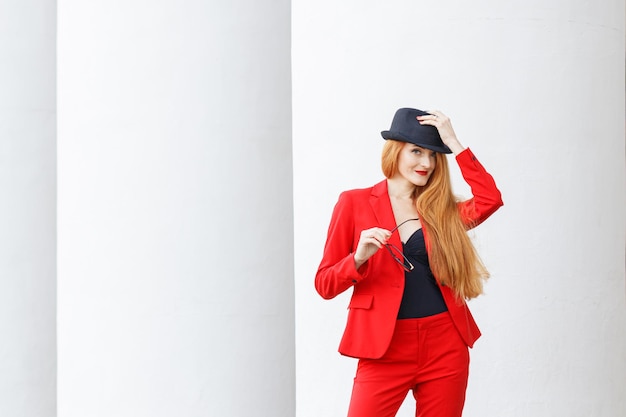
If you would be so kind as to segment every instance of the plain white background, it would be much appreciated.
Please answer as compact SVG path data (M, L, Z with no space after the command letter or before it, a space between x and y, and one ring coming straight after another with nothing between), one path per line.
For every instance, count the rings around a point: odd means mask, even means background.
M438 108L449 114L462 142L471 147L497 179L506 205L472 234L493 276L483 296L470 304L484 334L474 349L465 417L542 416L616 417L626 415L626 324L624 298L624 2L549 1L479 2L351 1L134 1L116 2L63 0L55 1L0 1L0 193L0 280L3 290L0 295L0 414L15 417L47 417L58 416L266 416L331 417L345 415L356 362L336 353L345 318L348 294L326 302L314 292L313 281L332 207L341 189L368 186L379 180L380 131L387 129L397 107ZM468 196L457 171L453 171L457 193ZM409 400L399 416L414 415Z
M54 2L43 0L0 1L0 415L19 417L46 417L54 415L56 403L56 156L55 150L56 116L55 92L56 59L55 36L56 26Z
M295 406L292 177L291 148L290 10L289 1L88 1L59 0L58 61L58 206L58 416L68 417L243 416L293 416Z
M294 161L296 241L297 417L345 416L357 361L341 357L336 351L345 321L349 291L330 301L322 300L314 291L313 280L321 255L330 216L340 190L370 186L383 178L380 170L381 130L387 130L397 107L437 108L450 116L461 143L470 147L495 178L503 194L505 206L471 234L492 274L484 295L469 304L484 334L471 353L472 360L465 416L598 416L613 417L626 415L626 328L624 274L624 41L624 2L555 1L498 2L322 1L293 3ZM454 165L456 193L470 197ZM415 415L410 393L399 416Z

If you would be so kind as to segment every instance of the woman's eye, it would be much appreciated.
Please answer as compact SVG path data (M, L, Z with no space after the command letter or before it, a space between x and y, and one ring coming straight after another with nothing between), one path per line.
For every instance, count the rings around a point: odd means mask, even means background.
M419 149L414 149L411 151L415 154L420 154L421 152L421 150Z

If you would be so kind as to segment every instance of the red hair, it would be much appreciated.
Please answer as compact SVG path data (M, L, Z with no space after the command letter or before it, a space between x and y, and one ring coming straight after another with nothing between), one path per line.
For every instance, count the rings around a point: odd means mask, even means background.
M430 268L435 276L441 283L451 287L458 299L472 299L483 293L483 282L489 277L489 273L479 257L467 233L467 228L460 216L457 198L453 195L447 158L443 153L435 153L436 163L432 174L425 186L416 187L414 197L416 207L423 225L428 233L430 246L429 257ZM398 157L406 143L393 140L387 140L384 146L382 154L382 170L387 179L395 175L398 169Z

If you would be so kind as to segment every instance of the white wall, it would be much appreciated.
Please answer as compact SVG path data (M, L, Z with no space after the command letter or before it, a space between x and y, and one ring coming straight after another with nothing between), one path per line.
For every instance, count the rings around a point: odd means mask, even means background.
M85 2L66 0L59 3L59 181L58 208L59 416L294 415L293 328L289 3L284 1L194 2ZM388 128L394 110L402 105L442 109L450 115L462 141L472 147L499 182L507 205L474 234L492 275L486 294L471 305L485 335L474 348L466 416L626 415L626 324L624 296L624 2L523 2L293 1L294 195L295 204L298 416L344 416L356 361L338 356L336 349L344 323L348 293L331 302L319 299L312 285L333 203L341 189L370 185L379 179L380 130ZM55 249L55 1L0 2L0 193L0 251L0 311L0 416L54 416L56 402ZM412 416L411 403L406 402L400 417ZM468 192L454 173L459 193Z
M25 0L21 1L0 1L0 336L0 415L15 417L50 417L55 415L56 399L56 346L55 323L56 297L55 289L56 257L55 194L56 190L55 139L55 1Z
M219 2L177 1L59 1L58 85L59 89L59 222L59 326L59 417L255 416L292 417L295 411L292 176L291 145L290 4L284 0Z
M340 190L368 186L383 178L378 164L382 141L379 132L388 128L395 109L405 106L442 110L450 116L462 143L471 147L498 181L506 205L474 233L480 252L493 275L484 296L470 303L484 335L474 348L465 417L578 416L611 417L626 415L626 333L624 239L626 205L624 187L624 2L550 1L502 2L331 1L293 1L294 177L296 264L297 417L345 416L357 361L341 357L336 351L345 320L348 293L328 302L316 295L312 281L321 256L330 213ZM466 196L468 191L455 170L457 192ZM399 416L413 416L413 405L406 401Z

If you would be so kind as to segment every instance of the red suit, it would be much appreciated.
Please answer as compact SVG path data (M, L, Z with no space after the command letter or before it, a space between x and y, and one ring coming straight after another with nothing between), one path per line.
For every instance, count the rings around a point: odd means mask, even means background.
M315 278L316 291L325 299L331 299L349 288L353 287L346 327L339 348L341 354L352 357L374 359L381 358L386 352L393 336L404 287L404 270L385 250L380 250L357 271L355 267L354 254L362 230L378 227L392 230L396 225L387 189L387 180L383 181L369 188L347 191L341 194L333 212L323 256ZM473 198L459 203L460 216L469 228L478 225L490 216L503 204L500 193L492 177L483 167L468 148L455 156L464 178L471 188ZM465 344L471 348L481 334L465 302L456 300L450 288L440 285L441 290L452 321ZM390 242L397 247L402 247L398 233L392 235ZM426 247L429 253L428 229L423 229Z

